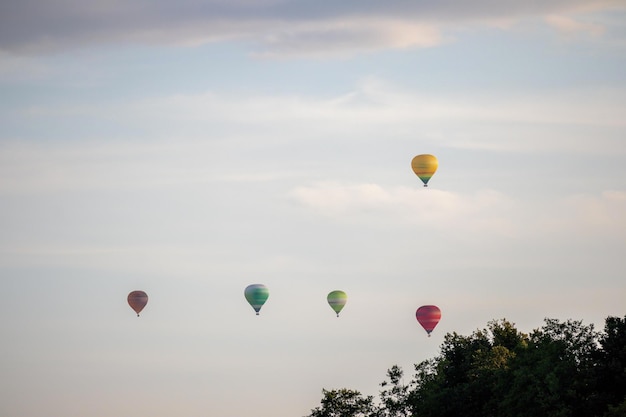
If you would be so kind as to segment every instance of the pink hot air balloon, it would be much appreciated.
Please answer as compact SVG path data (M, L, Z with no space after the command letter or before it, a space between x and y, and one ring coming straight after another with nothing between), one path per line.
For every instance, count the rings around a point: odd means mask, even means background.
M148 301L148 295L143 291L137 290L129 293L128 298L127 296L128 303L132 309L136 312L138 317L140 313L146 305Z
M418 308L416 312L416 316L417 320L420 324L427 332L429 338L431 333L436 326L440 320L441 316L441 311L437 306L431 305L426 305Z

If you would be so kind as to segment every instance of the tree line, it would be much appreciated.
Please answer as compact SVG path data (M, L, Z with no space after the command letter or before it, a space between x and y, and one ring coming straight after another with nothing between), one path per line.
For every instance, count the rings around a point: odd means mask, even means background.
M414 376L405 384L403 370L397 366L389 368L377 397L346 388L329 390L323 389L321 403L305 417L544 417L626 417L626 317L607 317L603 331L597 332L592 325L583 325L582 321L545 319L543 326L527 334L520 332L514 324L504 319L490 321L485 329L478 329L468 336L451 333L446 334L437 356L414 365Z

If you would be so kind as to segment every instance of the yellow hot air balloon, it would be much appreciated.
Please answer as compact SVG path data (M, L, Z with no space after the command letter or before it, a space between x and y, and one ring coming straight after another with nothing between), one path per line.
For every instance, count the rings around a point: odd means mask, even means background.
M415 156L412 160L411 165L412 169L417 176L421 179L424 184L424 188L428 186L427 184L436 171L438 167L438 162L437 158L433 155L429 154L422 154Z

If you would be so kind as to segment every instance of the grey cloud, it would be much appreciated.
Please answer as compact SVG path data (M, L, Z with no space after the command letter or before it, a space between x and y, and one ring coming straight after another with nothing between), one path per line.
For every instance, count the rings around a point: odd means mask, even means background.
M357 32L365 43L382 46L399 47L393 42L387 42L386 31L372 30L369 35L363 36L363 32L373 28L365 26L360 33L349 27L343 34L340 24L329 29L327 22L356 22L377 19L392 26L399 22L406 24L440 26L495 20L507 20L564 13L572 13L625 7L622 0L596 1L591 7L586 0L560 0L523 2L482 0L470 2L459 0L445 0L437 2L421 0L391 0L387 1L361 0L308 2L289 0L232 1L216 0L211 1L183 0L176 2L158 0L152 1L133 1L24 0L4 3L0 6L0 49L17 53L35 53L55 51L102 44L112 44L128 42L151 43L196 44L225 39L243 39L265 45L261 48L289 52L302 36L304 48L322 42L328 44L343 39L346 48L361 49L351 40ZM305 24L309 29L305 31L292 29ZM281 35L286 29L295 35L290 37ZM418 40L410 46L424 44ZM280 42L287 38L286 46Z

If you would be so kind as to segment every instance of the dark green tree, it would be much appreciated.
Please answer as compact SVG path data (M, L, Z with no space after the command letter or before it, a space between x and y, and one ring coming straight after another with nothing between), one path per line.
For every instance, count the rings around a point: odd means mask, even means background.
M560 322L552 319L546 319L543 327L534 331L530 334L527 347L518 350L516 357L510 364L509 386L500 400L502 416L535 416L540 415L548 417L590 417L596 414L590 408L590 399L593 393L592 380L593 358L598 347L596 334L592 325L585 326L579 321Z
M626 411L626 315L623 319L618 317L608 317L605 322L605 327L603 332L600 337L600 344L601 348L598 353L596 370L596 379L598 395L597 402L611 407L613 413L618 412L621 406L621 411ZM626 412L622 415L626 416Z
M313 409L308 417L375 417L377 412L373 400L373 396L364 396L358 391L345 389L329 390L322 389L323 397L321 401L321 406Z
M613 406L615 405L608 405L608 410L604 416L605 417L626 417L626 399L624 399L624 401L620 404Z
M387 379L381 383L382 390L379 396L380 400L380 404L378 408L378 417L408 417L412 416L412 412L410 404L408 400L409 395L414 385L412 381L405 385L403 382L403 369L395 365L387 371Z
M415 376L406 385L403 381L403 371L395 365L387 371L387 379L381 384L380 401L375 404L372 397L364 397L358 391L344 390L323 391L322 406L314 409L309 417L490 417L626 417L626 318L608 317L602 334L594 331L593 325L585 325L580 321L546 319L542 327L527 334L519 332L513 323L506 320L490 321L486 329L475 330L469 337L453 333L445 336L438 356L415 365Z
M414 416L424 417L439 416L452 416L479 417L497 414L499 406L497 395L502 395L503 389L499 384L506 379L506 375L509 371L509 363L516 355L516 350L525 346L527 337L516 330L513 324L505 320L489 322L487 329L477 330L469 336L463 336L453 333L445 336L440 355L436 358L416 365L416 390L409 395Z

